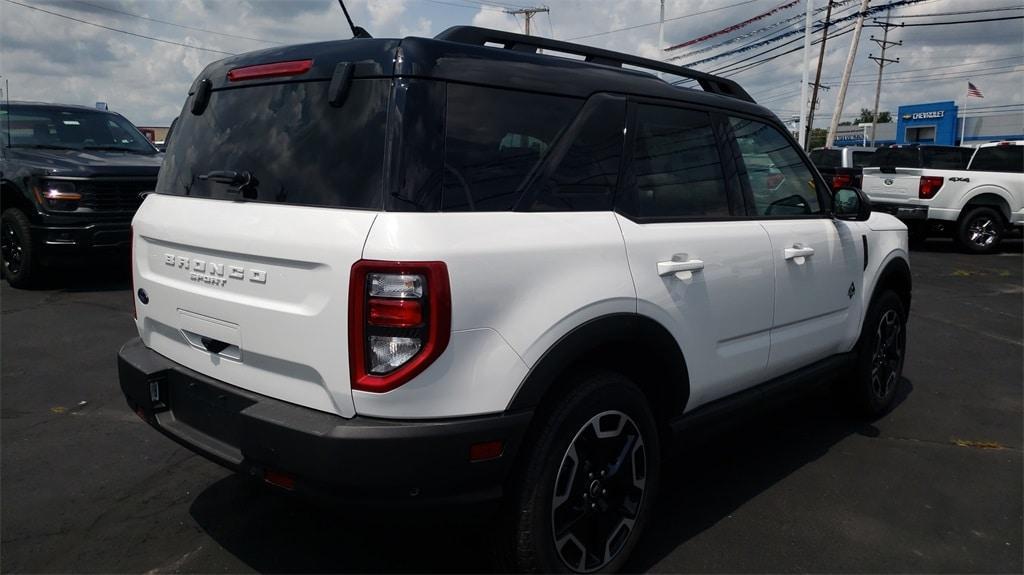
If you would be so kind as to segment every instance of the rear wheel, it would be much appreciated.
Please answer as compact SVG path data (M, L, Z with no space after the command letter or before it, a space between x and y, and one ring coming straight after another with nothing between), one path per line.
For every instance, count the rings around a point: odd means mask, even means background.
M958 222L957 235L958 242L968 251L974 253L987 253L993 251L1000 243L1006 228L1002 215L997 209L987 206L979 206L968 209Z
M0 221L0 253L2 253L2 266L4 276L12 287L23 288L30 287L38 276L38 267L32 245L30 224L23 212L16 208L10 208L3 211Z
M617 570L625 563L649 517L658 482L660 459L658 438L654 419L644 395L636 386L618 374L601 372L586 378L548 413L527 454L518 481L510 522L516 530L511 557L513 568L526 571L588 573Z

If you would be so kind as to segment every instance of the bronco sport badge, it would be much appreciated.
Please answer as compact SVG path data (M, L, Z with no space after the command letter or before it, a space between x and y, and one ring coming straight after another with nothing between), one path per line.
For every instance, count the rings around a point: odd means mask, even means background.
M196 259L169 253L164 253L164 261L166 265L187 270L191 281L216 286L224 286L229 279L234 279L265 284L267 280L267 271Z

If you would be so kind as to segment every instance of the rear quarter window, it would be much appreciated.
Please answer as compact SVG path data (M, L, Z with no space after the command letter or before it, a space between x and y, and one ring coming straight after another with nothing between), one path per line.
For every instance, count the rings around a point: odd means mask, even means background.
M563 130L567 127L582 106L580 99L449 83L447 90L446 125L442 206L444 211L509 211L516 205L532 172L537 168Z

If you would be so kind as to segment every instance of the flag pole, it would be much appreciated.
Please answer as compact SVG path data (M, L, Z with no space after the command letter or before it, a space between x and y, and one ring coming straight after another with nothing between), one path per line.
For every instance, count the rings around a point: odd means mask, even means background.
M965 95L962 119L961 138L960 142L960 146L965 146L966 130L967 109L969 101L970 93L970 82L968 78L968 89Z

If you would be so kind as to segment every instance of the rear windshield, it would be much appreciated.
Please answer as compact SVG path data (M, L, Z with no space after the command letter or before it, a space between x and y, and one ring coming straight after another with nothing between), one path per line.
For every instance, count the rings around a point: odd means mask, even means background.
M920 161L919 150L916 148L881 148L876 151L871 163L876 166L920 168Z
M970 148L948 147L911 147L907 148L880 148L874 154L869 163L874 166L959 170L966 169L970 156Z
M293 82L213 91L207 109L199 116L192 114L187 104L176 125L163 165L157 187L157 193L219 199L241 199L243 193L249 200L274 203L368 209L380 209L389 80L354 80L343 107L331 107L327 97L328 81Z
M971 150L967 148L950 147L944 148L937 147L933 148L921 148L923 168L960 170L966 169L968 162L970 158Z
M976 153L970 165L970 171L983 171L1017 173L1024 173L1024 146L1014 145L1003 145L999 146L979 148Z
M820 168L827 168L842 167L842 152L839 150L828 150L821 149L811 151L810 158L815 165Z

